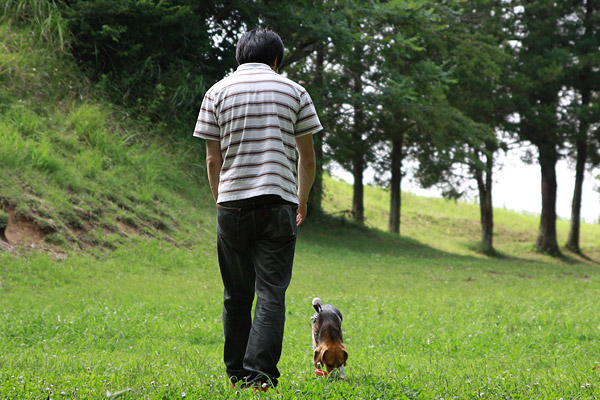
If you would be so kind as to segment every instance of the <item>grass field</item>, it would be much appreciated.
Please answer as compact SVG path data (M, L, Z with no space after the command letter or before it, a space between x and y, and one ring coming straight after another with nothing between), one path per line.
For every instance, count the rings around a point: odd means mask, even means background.
M600 225L582 226L582 248L588 259L569 254L557 259L533 253L538 220L534 217L496 209L495 243L501 257L488 258L477 251L479 227L477 205L403 195L402 237L385 233L388 193L378 188L366 187L367 227L358 227L343 218L343 211L350 207L350 186L327 178L325 210L338 216L310 217L300 230L292 283L288 291L287 320L279 390L262 394L229 389L221 359L223 341L220 321L222 292L215 251L215 209L208 190L199 153L188 143L174 143L161 137L162 131L147 132L121 110L98 99L70 59L57 49L63 42L42 46L38 38L62 29L58 19L54 28L37 33L0 22L0 206L44 229L42 246L33 251L28 244L0 253L0 399L235 399L258 398L295 399L591 399L600 397ZM344 335L349 353L346 383L314 376L310 332L311 300L315 295L336 306L344 313ZM558 221L559 241L565 243L567 221Z
M448 252L438 248L454 244L451 236L435 248L409 237L400 238L372 229L361 228L333 219L321 219L301 228L292 284L289 290L284 352L280 365L283 374L278 393L263 394L267 398L407 398L411 399L486 398L527 399L591 399L599 395L600 361L600 324L598 301L600 277L596 263L532 260L514 255L499 259ZM0 252L1 287L0 292L0 398L99 398L129 388L120 399L252 398L252 392L237 394L227 387L221 360L222 342L220 315L222 290L215 257L213 226L208 222L197 231L195 244L182 248L157 239L134 238L111 252L72 253L63 261L32 252L16 256ZM317 295L340 308L344 314L344 332L350 355L346 382L332 382L314 376L311 364L310 332L311 298Z

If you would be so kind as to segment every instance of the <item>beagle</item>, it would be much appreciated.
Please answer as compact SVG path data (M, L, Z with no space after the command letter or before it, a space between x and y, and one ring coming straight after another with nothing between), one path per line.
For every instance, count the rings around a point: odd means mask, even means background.
M333 306L326 304L324 305L317 296L312 303L316 311L311 319L313 323L312 327L313 357L313 361L315 368L315 373L320 376L325 376L332 373L335 369L340 379L345 379L344 371L344 367L348 358L348 353L343 343L342 331L341 327L342 321L342 315L340 311Z

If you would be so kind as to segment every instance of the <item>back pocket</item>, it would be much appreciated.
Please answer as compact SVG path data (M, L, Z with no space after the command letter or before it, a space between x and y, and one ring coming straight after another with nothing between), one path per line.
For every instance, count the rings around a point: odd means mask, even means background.
M217 204L217 234L223 237L231 238L236 239L239 235L239 226L241 215L241 208L224 206Z

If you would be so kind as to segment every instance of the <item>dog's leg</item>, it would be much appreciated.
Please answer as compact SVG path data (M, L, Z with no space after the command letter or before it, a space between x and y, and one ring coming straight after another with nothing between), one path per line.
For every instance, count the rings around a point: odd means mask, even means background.
M339 377L342 380L346 380L344 372L344 365L340 366L342 367L339 367L340 372Z

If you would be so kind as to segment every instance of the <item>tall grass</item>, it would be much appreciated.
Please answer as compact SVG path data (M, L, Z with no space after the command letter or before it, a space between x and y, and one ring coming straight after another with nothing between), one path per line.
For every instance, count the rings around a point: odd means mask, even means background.
M68 51L71 38L66 21L62 16L55 2L50 0L0 0L0 22L8 22L27 26L36 39L43 40L64 53Z

